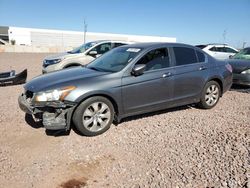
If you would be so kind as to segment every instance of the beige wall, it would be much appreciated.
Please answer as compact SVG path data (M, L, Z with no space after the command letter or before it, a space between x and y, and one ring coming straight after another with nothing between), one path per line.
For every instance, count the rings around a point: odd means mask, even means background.
M10 45L0 45L0 53L2 52L6 52L29 53L31 52L36 53L51 53L64 52L72 49L73 48L65 47L61 47L57 46L53 47L47 47L41 46L43 47L35 46L28 46Z

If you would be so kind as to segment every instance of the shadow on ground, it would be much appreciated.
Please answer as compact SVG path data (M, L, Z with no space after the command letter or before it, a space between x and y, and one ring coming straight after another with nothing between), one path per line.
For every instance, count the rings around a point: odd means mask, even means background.
M185 110L196 106L194 105L187 105L185 106L177 107L163 110L147 113L139 115L132 116L122 119L120 123L132 121L142 118L158 115L162 114L167 113L173 112L181 110ZM25 120L27 124L28 124L33 128L37 129L42 128L44 128L42 122L40 121L35 121L31 114L26 114L25 116ZM67 131L63 130L45 130L46 135L49 136L59 137L62 136L67 136L69 135L71 130ZM75 127L72 122L71 127L76 134L83 136ZM113 124L118 125L117 121Z
M236 85L232 85L231 89L229 90L231 91L235 91L243 93L250 93L250 86Z
M185 110L196 106L193 103L192 105L188 105L184 106L176 107L168 109L166 109L158 111L147 113L139 115L132 116L122 119L120 123L125 122L127 122L139 119L148 117L162 114L167 113L183 110Z
M32 116L32 115L26 113L25 116L25 120L27 124L31 126L31 127L36 129L43 128L44 128L43 123L42 125L42 121L35 121L33 117ZM56 137L63 136L68 136L70 133L70 129L69 131L61 130L47 130L46 128L45 132L47 136L52 136Z

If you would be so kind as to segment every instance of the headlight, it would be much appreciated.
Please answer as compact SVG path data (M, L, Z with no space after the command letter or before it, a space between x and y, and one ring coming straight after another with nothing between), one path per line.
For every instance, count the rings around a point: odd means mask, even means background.
M242 70L241 74L250 74L250 69L247 70L243 71Z
M39 92L35 94L35 102L39 102L56 101L63 101L65 98L70 92L76 88L75 86L69 86L67 87L66 87L59 89L52 90L44 92Z
M56 64L60 62L61 62L62 59L58 59L48 60L45 59L43 62L44 65L49 65Z

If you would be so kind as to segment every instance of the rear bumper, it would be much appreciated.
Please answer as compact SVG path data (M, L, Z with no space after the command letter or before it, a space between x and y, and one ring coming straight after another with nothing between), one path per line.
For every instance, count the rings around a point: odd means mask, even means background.
M238 74L234 73L233 76L233 84L239 85L243 85L250 86L250 74Z
M27 101L26 96L23 94L19 96L18 101L18 102L20 109L26 113L36 116L37 116L41 119L43 124L46 129L54 130L58 130L63 129L68 130L70 129L71 119L74 110L76 106L77 105L69 104L65 105L60 103L57 107L54 102L53 106L52 106L48 104L44 103L44 106L34 106Z

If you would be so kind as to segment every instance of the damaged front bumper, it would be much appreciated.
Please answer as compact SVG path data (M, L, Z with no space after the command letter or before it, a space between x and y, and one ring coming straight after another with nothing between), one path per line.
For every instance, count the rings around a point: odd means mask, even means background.
M71 119L74 110L76 106L76 104L71 102L63 102L59 101L51 102L45 102L37 104L32 104L26 96L27 95L23 94L19 96L18 101L20 109L26 113L33 115L36 118L41 119L43 124L46 129L55 130L63 129L68 130L70 129Z

